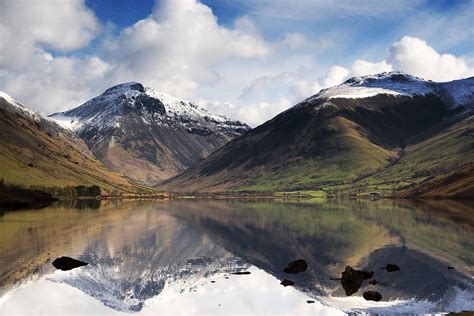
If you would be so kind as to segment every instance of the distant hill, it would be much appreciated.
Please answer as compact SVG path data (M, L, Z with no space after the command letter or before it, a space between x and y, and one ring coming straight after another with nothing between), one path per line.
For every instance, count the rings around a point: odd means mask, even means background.
M323 190L337 194L338 192L357 193L373 191L389 195L414 188L423 183L440 178L474 161L473 113L474 107L474 78L442 83L427 81L399 72L392 72L353 78L338 86L323 90L240 137L230 142L193 167L181 174L162 183L159 188L172 191L190 192L203 191L280 191Z
M0 92L0 177L4 183L10 186L20 186L25 188L34 187L55 187L62 188L66 186L98 186L106 193L124 193L155 192L152 189L136 185L130 182L122 175L108 170L94 156L85 143L72 132L61 127L52 120L47 118L36 112L29 109L5 93Z

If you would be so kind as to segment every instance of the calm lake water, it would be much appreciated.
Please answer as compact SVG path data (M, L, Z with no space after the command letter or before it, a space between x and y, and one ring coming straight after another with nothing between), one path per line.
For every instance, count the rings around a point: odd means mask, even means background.
M0 315L107 315L128 314L149 315L238 314L335 315L349 313L439 313L474 309L474 205L457 202L342 201L310 202L183 200L162 202L140 201L81 201L57 204L40 210L25 210L0 213ZM355 295L347 297L338 279L347 264L358 269L372 270L377 284L372 286L367 279ZM66 271L56 270L50 262L59 256L69 256L88 262L88 266ZM308 270L298 274L286 274L283 270L289 262L301 258L308 262ZM381 292L383 298L381 302L366 301L361 294L369 290ZM389 273L381 268L390 263L398 265L401 271ZM286 287L279 284L285 278L296 283ZM248 275L231 274L248 270Z

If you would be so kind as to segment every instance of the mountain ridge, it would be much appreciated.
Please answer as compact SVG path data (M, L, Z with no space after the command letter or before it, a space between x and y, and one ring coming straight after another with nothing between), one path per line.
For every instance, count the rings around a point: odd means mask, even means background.
M217 115L213 115L191 102L183 101L160 92L156 92L136 82L128 82L110 88L100 95L71 110L50 115L52 119L75 132L86 142L93 153L111 170L122 172L135 181L148 185L154 184L179 173L192 165L229 141L251 129L246 124Z
M382 191L389 196L394 192L410 188L463 164L465 157L474 157L473 140L467 137L465 131L473 127L472 114L474 94L474 77L446 83L436 83L396 72L350 79L338 86L324 90L292 107L237 139L230 142L196 165L183 173L162 183L158 188L185 192L206 191L277 191L324 190L334 192L341 190L352 193L374 190ZM432 149L432 154L416 147L419 138L428 131L424 138L428 147ZM404 170L397 171L405 177L390 173L386 170L395 170L395 166L403 166ZM431 136L438 141L426 142ZM443 124L447 119L452 120L452 124ZM384 174L384 178L376 178L376 174ZM426 157L418 155L416 151L425 153ZM449 130L450 126L456 130Z

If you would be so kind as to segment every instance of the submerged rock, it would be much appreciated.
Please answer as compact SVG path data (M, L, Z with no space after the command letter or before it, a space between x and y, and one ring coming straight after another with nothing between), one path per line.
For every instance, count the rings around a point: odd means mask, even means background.
M379 292L375 291L367 291L363 293L363 296L365 300L375 301L377 302L381 300L382 299L382 295Z
M450 270L454 270L455 268L456 267L450 266L446 267Z
M346 296L350 296L355 293L359 290L362 284L363 280L369 279L369 278L373 277L373 271L356 270L349 266L346 266L344 272L342 272L341 282L342 286L345 290Z
M378 283L378 281L377 280L373 280L368 283L372 285L377 285Z
M52 265L57 269L61 269L59 270L66 271L71 270L75 268L88 265L88 263L72 258L64 256L61 257L56 259L52 262Z
M387 264L386 266L381 269L385 269L388 272L392 272L399 271L400 269L397 265L393 264Z
M302 259L297 259L297 260L290 262L287 267L282 271L286 272L284 273L295 274L306 271L306 270L308 266L306 261Z
M286 287L286 286L290 286L294 285L294 282L290 280L286 279L284 279L280 284Z

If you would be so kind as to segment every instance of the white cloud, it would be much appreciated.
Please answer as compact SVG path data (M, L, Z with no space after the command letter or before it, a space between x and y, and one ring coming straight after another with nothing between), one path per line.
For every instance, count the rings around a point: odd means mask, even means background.
M85 57L81 58L69 57L54 57L50 54L40 50L37 50L34 55L30 57L31 63L28 69L22 71L10 70L0 71L0 87L14 97L28 106L35 105L35 109L48 113L54 112L77 106L95 94L97 87L105 88L103 80L105 74L110 66L98 57Z
M212 113L224 115L234 119L242 121L251 126L254 127L272 118L281 112L291 107L294 103L294 101L284 97L279 97L270 102L257 102L245 103L238 106L228 102L212 101L201 99L197 102L200 106Z
M325 88L333 86L341 83L344 79L348 77L350 73L348 70L343 67L339 66L335 65L337 66L332 66L323 82L322 88Z
M0 0L0 66L9 68L13 66L28 66L32 55L43 46L60 51L71 51L86 46L95 36L99 30L99 25L92 11L86 7L83 0L58 1L50 0L35 1L19 0L12 1Z
M462 58L457 57L451 54L440 54L424 41L414 37L404 36L401 40L393 44L390 48L388 61L394 69L402 71L427 79L435 81L447 81L468 77L474 75L474 67L468 65L466 61Z
M108 43L106 49L114 64L113 76L122 81L133 79L155 87L180 97L191 97L198 86L212 83L218 80L219 76L214 67L225 60L236 58L248 58L263 57L269 53L271 47L261 38L252 22L249 18L243 17L237 20L232 28L220 26L210 8L194 0L183 0L181 1L162 1L154 10L151 16L138 22L122 31L121 35L116 41Z
M352 65L351 70L351 75L354 76L360 76L364 75L375 74L383 72L388 72L393 70L393 69L392 65L388 64L386 60L384 60L380 62L370 62L363 60L358 60Z
M326 50L334 46L335 44L331 39L323 38L316 39L310 38L302 33L294 32L290 32L285 34L283 38L275 45L274 49L278 50L283 49L283 50L288 49L294 50L303 49L307 50L314 49Z
M13 1L0 0L0 88L26 104L44 112L51 112L72 106L76 106L90 96L92 91L98 83L97 79L102 79L109 66L98 57L55 57L47 50L53 50L57 52L69 52L87 46L100 30L99 24L93 12L86 7L83 0L59 1L50 0L34 1L19 0Z

